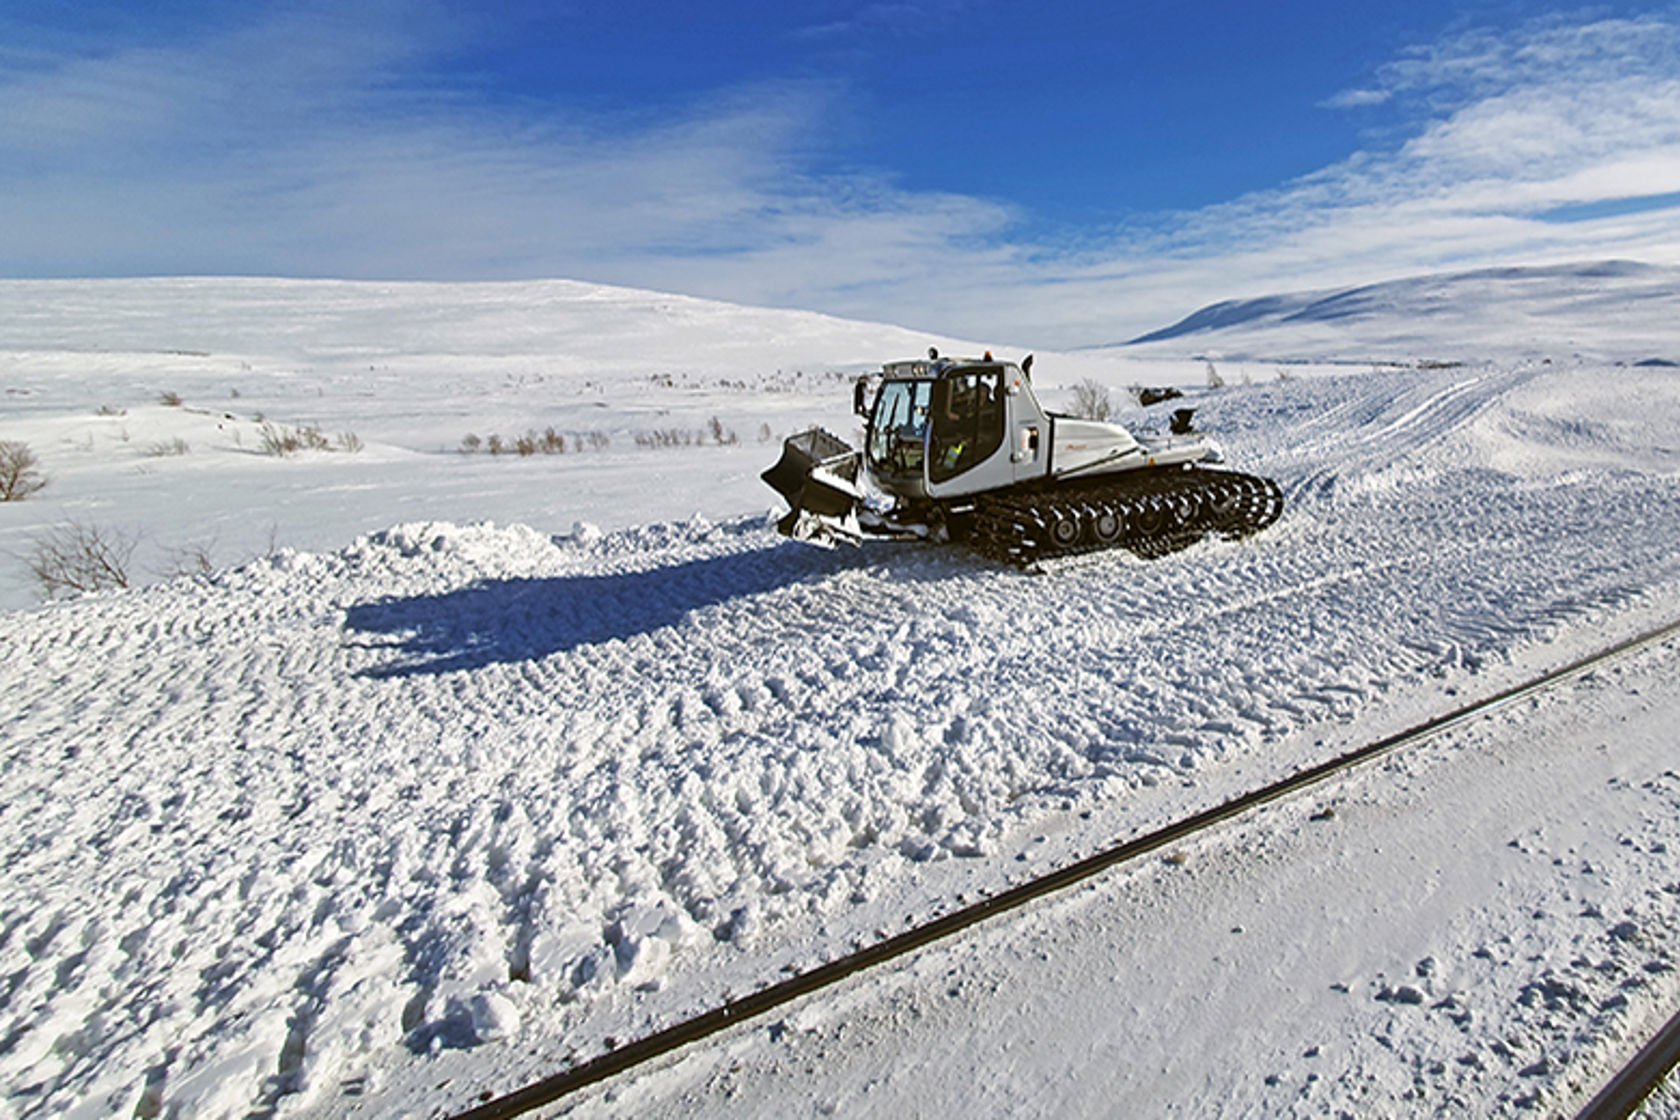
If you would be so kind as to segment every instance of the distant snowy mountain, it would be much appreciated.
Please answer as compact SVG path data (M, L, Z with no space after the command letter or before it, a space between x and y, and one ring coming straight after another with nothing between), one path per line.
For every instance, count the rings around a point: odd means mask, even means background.
M1157 353L1170 352L1249 360L1367 360L1567 358L1577 355L1600 361L1680 360L1680 269L1626 261L1603 261L1546 267L1504 268L1424 276L1341 289L1309 291L1214 303L1165 328L1135 338L1123 345Z

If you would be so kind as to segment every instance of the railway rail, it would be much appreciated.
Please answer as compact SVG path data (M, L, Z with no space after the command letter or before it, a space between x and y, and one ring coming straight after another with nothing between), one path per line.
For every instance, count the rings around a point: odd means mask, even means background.
M652 1062L699 1041L984 922L1071 887L1119 865L1182 842L1202 832L1468 722L1474 721L1537 693L1579 677L1614 660L1680 635L1680 621L1642 633L1531 679L1355 749L1146 834L1122 842L962 908L728 1002L500 1096L487 1096L476 1106L458 1114L457 1120L501 1120L552 1104L583 1089ZM1674 1017L1655 1040L1580 1114L1581 1120L1622 1120L1649 1094L1680 1058L1680 1016Z
M1623 1120L1634 1115L1647 1098L1651 1096L1680 1062L1680 1014L1675 1014L1646 1044L1627 1065L1622 1068L1578 1114L1577 1120Z

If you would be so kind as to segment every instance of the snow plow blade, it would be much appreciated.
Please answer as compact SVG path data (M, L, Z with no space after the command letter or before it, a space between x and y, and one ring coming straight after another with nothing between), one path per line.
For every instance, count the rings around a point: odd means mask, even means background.
M786 438L778 463L760 475L764 481L784 497L791 511L777 522L778 531L791 538L829 545L839 541L855 543L863 537L856 514L863 495L858 483L859 453L842 440L818 427Z

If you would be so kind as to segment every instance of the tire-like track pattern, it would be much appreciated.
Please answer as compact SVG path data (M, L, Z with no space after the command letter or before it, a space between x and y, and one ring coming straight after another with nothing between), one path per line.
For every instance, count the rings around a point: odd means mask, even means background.
M1211 533L1230 540L1259 532L1274 523L1283 511L1283 494L1272 480L1229 471L1194 468L1157 470L1115 478L982 495L977 502L969 544L985 557L1027 569L1040 561L1119 547L1148 560L1183 549Z

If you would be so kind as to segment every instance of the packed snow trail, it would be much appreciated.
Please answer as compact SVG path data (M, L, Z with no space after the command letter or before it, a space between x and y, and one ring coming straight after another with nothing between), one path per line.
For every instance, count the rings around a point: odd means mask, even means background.
M7 615L0 626L5 832L0 838L0 1076L13 1111L167 1109L205 1116L374 1105L389 1086L429 1083L462 1051L506 1084L552 1066L553 1055L709 1000L794 947L820 949L890 920L949 856L968 857L977 881L1008 876L1013 839L1072 809L1102 807L1093 835L1123 831L1130 797L1187 797L1227 767L1260 766L1322 722L1370 710L1425 676L1452 684L1533 646L1672 599L1680 584L1680 460L1670 446L1680 391L1664 374L1615 371L1630 399L1602 395L1583 372L1536 369L1383 374L1285 383L1207 396L1202 415L1243 468L1279 478L1291 500L1283 521L1250 542L1209 543L1152 564L1112 555L1042 579L998 569L959 550L916 545L828 553L783 543L759 517L551 537L526 528L414 523L367 536L337 554L284 553L230 572ZM440 1095L461 1104L481 1086L461 1082Z

